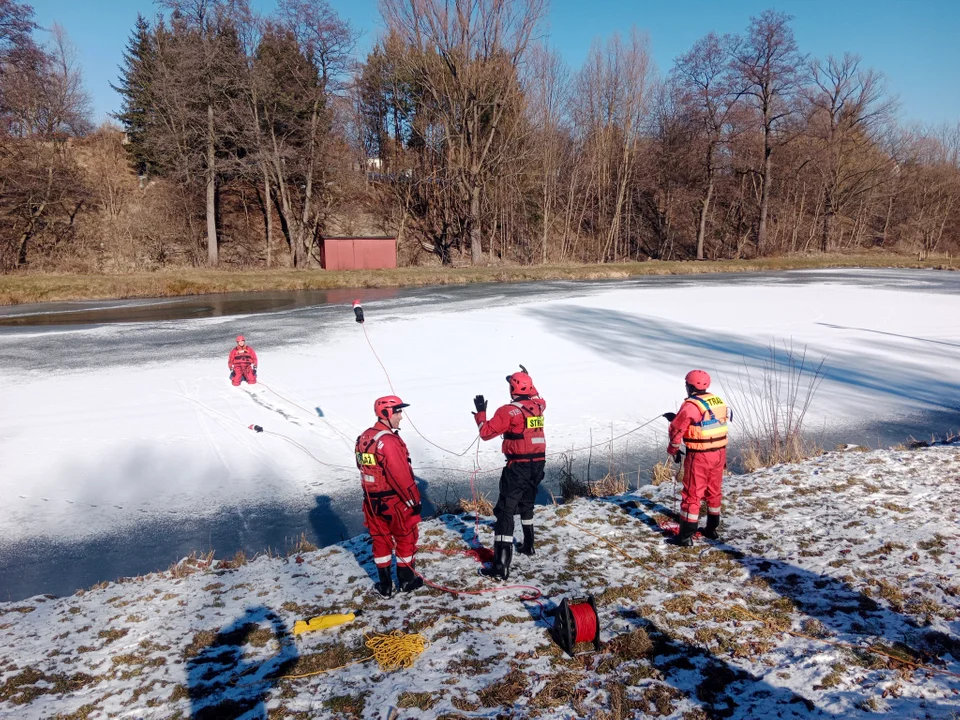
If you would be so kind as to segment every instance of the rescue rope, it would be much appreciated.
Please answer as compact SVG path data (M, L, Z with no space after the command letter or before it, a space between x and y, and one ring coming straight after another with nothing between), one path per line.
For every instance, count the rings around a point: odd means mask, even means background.
M575 643L588 642L592 642L596 637L598 630L598 618L596 612L592 606L587 603L581 603L579 604L572 604L568 606L573 617L576 633L574 639Z
M423 580L424 584L432 588L454 595L477 595L508 590L527 590L533 593L529 595L520 595L518 599L522 602L531 602L538 601L543 595L542 591L536 586L520 584L502 585L496 587L472 590L457 589L444 586L433 582L424 577L419 571L414 570L415 574Z
M475 443L479 443L480 438L479 433L462 452L457 452L446 448L432 441L421 433L410 416L408 411L406 414L408 422L416 433L427 443L444 452L458 457L462 457L468 453ZM368 345L371 351L383 370L385 376L392 393L397 394L389 374L385 366L374 347L367 331L364 323L360 323Z
M570 526L600 541L642 568L687 591L693 592L697 599L712 607L717 606L714 598L694 589L692 584L681 579L667 575L640 560L612 541L577 524L565 519L559 519L558 523ZM921 663L908 660L887 652L872 645L866 648L850 643L815 637L798 631L788 629L781 631L789 635L838 648L856 651L865 651L885 657L896 662L929 672L960 678L960 674ZM770 627L770 622L758 616L743 606L732 605L736 612L740 613L746 618L760 623L766 627Z
M298 403L282 395L264 382L257 382L264 388L286 402L287 402L308 414L311 418L315 417L314 412L309 410ZM335 425L324 417L318 417L322 420L335 432L352 444L356 441L341 430Z
M398 629L391 633L368 635L365 646L373 652L370 656L335 667L300 674L282 675L251 683L246 683L237 687L259 684L267 680L300 679L332 672L373 660L377 662L381 670L388 671L412 667L416 659L426 650L430 643L422 633L404 633Z

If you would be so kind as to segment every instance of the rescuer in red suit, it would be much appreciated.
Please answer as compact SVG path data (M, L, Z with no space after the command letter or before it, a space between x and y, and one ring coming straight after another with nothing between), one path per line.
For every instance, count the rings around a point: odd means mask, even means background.
M668 453L679 463L682 457L680 450L681 440L686 447L686 456L684 460L679 530L675 543L682 546L690 546L697 531L701 500L706 499L708 516L706 525L702 532L703 536L712 539L719 539L718 530L721 514L723 472L726 465L727 430L729 417L728 407L720 397L709 392L710 376L704 370L692 370L685 377L687 397L677 413L667 413L663 416L670 421Z
M256 384L257 366L258 362L256 353L252 347L246 345L244 335L238 335L236 339L237 345L229 352L228 365L231 371L231 381L234 386L239 386L243 379L249 384Z
M398 588L403 592L415 590L423 585L423 580L415 572L415 557L418 539L418 526L421 519L421 499L412 469L407 447L397 432L402 418L402 409L409 406L394 395L378 398L374 405L377 422L358 437L356 445L356 462L361 475L365 524L371 535L374 560L378 573L377 592L389 598L394 590L391 574L392 556L396 552Z
M474 416L483 441L503 436L502 450L507 460L501 475L498 500L494 509L496 520L495 526L494 561L490 567L482 569L481 574L508 580L513 553L514 515L520 514L524 540L518 552L528 555L534 555L534 508L538 487L544 476L546 446L543 415L546 405L545 399L540 398L531 378L521 364L521 371L507 376L512 402L497 409L493 417L488 420L486 414L487 402L481 394L474 398L476 412Z

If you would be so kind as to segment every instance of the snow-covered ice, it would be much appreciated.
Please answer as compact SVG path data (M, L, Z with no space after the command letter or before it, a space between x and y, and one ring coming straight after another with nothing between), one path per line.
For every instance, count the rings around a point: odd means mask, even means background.
M932 667L958 673L957 498L960 458L956 445L912 451L847 452L727 480L727 546L682 550L663 545L652 519L672 508L672 484L643 488L632 495L540 509L543 546L535 561L516 559L517 581L541 588L548 608L565 596L594 593L600 602L604 641L618 638L599 655L565 660L551 647L538 606L506 590L465 600L432 591L386 601L369 595L372 567L363 537L285 559L260 558L244 566L176 578L158 574L61 599L41 596L0 605L0 716L165 717L268 710L278 717L385 716L397 705L402 717L494 717L503 705L522 717L659 716L676 718L729 717L954 717L960 710L957 679L863 652L878 643ZM0 599L12 596L10 570L37 576L16 587L40 587L62 576L69 588L162 568L207 539L222 558L254 543L280 517L310 523L279 525L273 537L307 534L330 542L360 532L353 439L370 421L372 400L391 388L347 305L262 314L105 325L0 330L0 568ZM481 490L493 487L501 462L497 442L454 456L435 446L465 452L475 435L471 398L478 393L506 402L504 376L525 363L549 403L547 432L551 453L596 444L594 463L607 467L602 439L620 435L680 404L683 373L699 365L714 374L716 391L729 396L743 367L756 369L785 342L826 360L826 377L807 423L824 437L859 443L960 428L960 275L934 272L839 271L725 278L645 278L637 281L409 291L366 303L367 331L420 433L403 429L428 500L441 501L448 483L461 492L477 460ZM312 679L259 681L271 674L307 672L363 658L362 633L395 629L422 631L433 643L412 669L386 675L363 664ZM420 564L429 578L456 587L485 587L471 558L426 550ZM226 353L241 331L260 354L260 386L233 388L226 379ZM366 614L351 625L294 642L285 633L297 617L363 605ZM446 515L422 526L427 547L461 549L474 530L470 518ZM643 464L663 451L662 420L616 444L617 459ZM612 540L642 566L594 536Z

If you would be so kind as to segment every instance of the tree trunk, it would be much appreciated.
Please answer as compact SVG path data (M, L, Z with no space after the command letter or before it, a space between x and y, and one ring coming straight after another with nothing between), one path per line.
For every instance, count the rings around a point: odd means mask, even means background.
M707 191L701 205L700 214L700 218L697 241L697 260L704 260L704 247L705 231L709 207L714 187L714 181L712 175L708 182Z
M828 252L830 245L830 240L832 229L832 222L834 214L831 202L828 200L825 208L822 228L821 247L821 252L825 253Z
M474 183L470 189L470 232L471 254L473 264L479 264L482 260L482 248L479 221L480 197L480 189L478 185Z
M266 235L266 267L270 269L272 262L272 246L273 224L272 209L271 190L269 176L265 168L263 172L264 186L264 204Z
M208 103L207 170L206 197L206 211L208 258L208 264L215 267L218 263L218 246L216 222L216 177L215 154L214 117L213 105Z
M762 254L765 245L767 230L767 221L769 198L769 190L771 175L771 164L772 149L769 144L769 130L765 128L764 133L764 162L763 173L761 179L761 193L758 230L756 247L758 255Z

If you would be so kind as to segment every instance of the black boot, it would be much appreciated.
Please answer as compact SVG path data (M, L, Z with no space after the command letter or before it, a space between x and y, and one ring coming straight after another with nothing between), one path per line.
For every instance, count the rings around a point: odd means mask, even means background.
M535 538L534 531L534 527L531 523L530 525L525 524L522 525L523 535L523 540L522 544L518 550L519 553L524 555L531 556L535 554L534 544Z
M684 547L689 547L694 544L693 537L696 533L698 528L697 522L680 521L678 534L672 541L673 544Z
M383 596L388 598L393 595L394 589L390 567L378 567L378 573L379 581L374 584L375 589Z
M513 542L495 542L494 549L494 560L489 567L481 568L480 574L492 578L498 578L504 580L508 580L510 565L512 561L513 547Z
M701 534L705 537L712 540L720 540L718 529L720 522L720 514L708 514L706 526L701 530Z
M402 592L411 592L423 586L424 582L422 578L415 573L413 563L409 566L397 565L397 577L399 590Z

